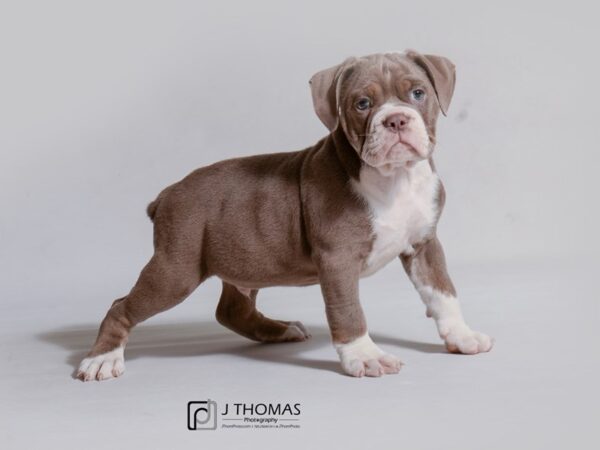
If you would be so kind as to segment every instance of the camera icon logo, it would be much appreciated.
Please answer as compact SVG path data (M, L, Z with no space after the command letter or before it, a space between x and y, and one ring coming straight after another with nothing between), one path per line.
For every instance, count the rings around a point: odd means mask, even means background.
M192 401L188 402L188 430L216 430L217 426L217 403L209 399L202 401Z

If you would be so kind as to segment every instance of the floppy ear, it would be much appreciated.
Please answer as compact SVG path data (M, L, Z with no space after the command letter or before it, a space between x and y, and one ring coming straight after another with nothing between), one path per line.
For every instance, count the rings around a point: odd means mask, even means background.
M337 92L338 82L342 74L345 70L355 58L350 57L340 64L321 71L313 75L309 81L314 108L317 115L327 128L332 131L336 128L338 121L338 115Z
M430 55L422 55L415 51L410 50L405 54L425 71L435 90L440 108L443 114L446 115L448 109L454 92L456 76L455 75L455 65L448 59L442 56Z
M313 75L309 81L312 96L313 104L316 113L319 118L328 129L332 131L336 128L338 120L336 94L337 75L342 64L320 71Z

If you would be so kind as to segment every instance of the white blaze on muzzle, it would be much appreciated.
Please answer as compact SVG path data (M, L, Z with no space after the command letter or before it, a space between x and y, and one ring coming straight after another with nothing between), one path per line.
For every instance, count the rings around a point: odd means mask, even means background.
M398 166L428 158L431 151L431 144L426 126L420 113L412 107L399 105L395 103L384 103L372 118L362 149L361 158L368 164L374 167L391 166ZM401 129L393 129L386 125L386 120L396 115L400 115L406 119Z

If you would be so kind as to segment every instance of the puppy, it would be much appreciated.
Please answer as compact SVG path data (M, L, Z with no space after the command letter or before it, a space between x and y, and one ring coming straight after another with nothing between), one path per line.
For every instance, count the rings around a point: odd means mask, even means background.
M436 226L444 204L445 192L432 161L438 112L447 113L455 85L455 66L446 58L409 51L352 58L314 75L310 81L315 112L331 133L314 145L301 151L253 156L222 161L199 169L162 191L146 210L154 225L154 253L129 294L113 303L101 325L96 342L79 367L78 377L85 381L110 379L124 372L124 348L131 329L139 323L182 302L202 282L213 275L222 279L223 289L215 315L219 323L245 337L260 342L301 342L310 336L301 322L275 320L264 316L255 308L258 289L273 286L302 286L320 283L332 339L345 373L357 377L398 373L401 360L381 350L370 338L359 300L359 278L371 275L398 256L426 306L427 315L435 320L440 335L450 352L474 354L491 350L492 339L471 329L463 319L454 286L447 273L443 249L436 235Z

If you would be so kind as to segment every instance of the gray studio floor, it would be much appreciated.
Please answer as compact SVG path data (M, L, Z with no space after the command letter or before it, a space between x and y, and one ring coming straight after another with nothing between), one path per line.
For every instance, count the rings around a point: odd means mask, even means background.
M318 288L269 289L260 293L262 311L273 317L303 321L314 334L309 343L266 345L252 343L219 326L212 318L220 287L216 280L209 281L181 306L145 323L135 330L126 353L126 373L121 379L85 384L72 378L74 368L95 337L97 325L110 301L93 292L111 292L111 284L99 279L97 285L50 291L22 285L22 292L36 292L37 298L19 298L18 288L0 316L2 374L1 447L15 449L50 448L242 448L323 448L362 448L393 444L395 448L424 449L582 449L597 448L599 341L597 289L590 264L560 262L560 266L549 263L493 263L457 266L452 270L461 295L467 323L496 337L496 346L490 354L467 356L446 354L431 323L397 262L362 283L361 293L372 336L386 350L399 355L405 364L400 374L379 379L355 379L342 375L328 337ZM187 431L187 401L208 399L221 403L301 403L300 429L227 429Z

